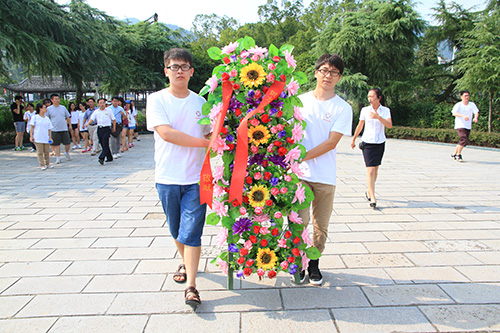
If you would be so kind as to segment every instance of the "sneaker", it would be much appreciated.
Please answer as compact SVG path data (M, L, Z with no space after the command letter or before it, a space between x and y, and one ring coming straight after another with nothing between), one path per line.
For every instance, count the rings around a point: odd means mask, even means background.
M118 158L123 156L119 153L118 153L116 154Z
M20 150L27 150L27 148L23 146L22 147L21 145Z
M113 155L113 159L114 159L118 158L118 154L113 154L112 157Z
M104 165L104 159L100 159L99 157L98 162L102 165Z
M83 148L82 153L84 153L88 152L88 149L84 149Z
M92 153L89 155L94 156L96 155L96 152L90 152Z
M59 164L61 163L61 159L62 158L58 157L56 158L56 162L54 163Z
M19 147L15 147L14 150L17 151L21 151L21 148Z
M140 138L138 137L135 139L138 141L140 141Z
M77 146L78 149L81 149L82 147L79 143Z
M73 160L72 159L68 152L65 152L64 154L65 158L69 161Z
M72 148L73 150L78 148L77 145L74 145Z
M306 272L305 270L301 270L299 274L300 278L299 282L297 283L295 279L295 276L291 276L292 283L297 284L303 284L305 282L306 278Z
M316 285L321 285L323 282L323 278L321 273L319 269L319 259L315 259L317 260L311 260L309 263L308 271L309 275L309 280L311 284Z
M457 155L452 154L451 157L452 159L456 160Z
M54 166L49 164L48 166L47 164L47 168L51 169L55 167Z
M36 152L36 149L32 148L31 148L30 152L33 152L31 153Z
M41 169L43 171L47 169L47 166L42 166Z
M463 160L462 155L457 155L457 157L455 159L459 162L463 162Z

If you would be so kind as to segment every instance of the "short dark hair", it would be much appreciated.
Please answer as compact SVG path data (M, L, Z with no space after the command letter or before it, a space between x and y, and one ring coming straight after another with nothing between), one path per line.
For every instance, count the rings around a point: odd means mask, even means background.
M113 95L112 100L116 100L115 99L119 101L120 101L120 98L118 96L114 96Z
M458 93L460 93L460 97L461 96L466 93L468 93L470 96L470 92L467 90L462 90Z
M104 100L106 103L107 100L105 98L101 97L102 98L98 98L97 102L101 101L99 100Z
M330 54L326 53L318 58L315 68L317 70L323 65L327 63L330 66L332 66L338 69L341 75L343 74L344 68L345 66L343 61L339 55L337 54Z
M32 103L28 103L28 106L32 106L34 109L34 104Z
M43 104L49 103L52 104L51 100L49 98L45 98L43 101Z
M186 62L192 67L193 61L192 55L185 49L181 48L172 48L170 49L164 53L164 66L167 67L170 61L170 60L174 59L178 60L182 60Z
M59 95L55 93L50 95L50 99L53 99L55 97L59 97Z
M96 100L92 97L89 97L87 100L88 103L90 100L94 101L95 104Z
M37 114L39 114L40 109L44 107L42 106L46 106L45 105L44 103L39 103L36 105L35 112Z
M16 96L15 97L16 102L17 100L21 100L24 98L20 95L18 95Z

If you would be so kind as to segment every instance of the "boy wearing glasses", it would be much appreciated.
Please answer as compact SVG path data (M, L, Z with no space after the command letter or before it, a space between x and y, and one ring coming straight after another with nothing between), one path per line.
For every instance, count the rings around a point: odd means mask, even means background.
M201 251L201 238L205 220L206 204L200 205L199 186L200 174L204 158L205 149L210 142L205 138L209 134L210 126L197 124L202 117L202 107L206 100L188 89L188 83L194 72L192 56L188 51L180 48L172 48L164 54L165 74L170 82L169 87L148 96L146 110L147 130L154 131L155 145L155 175L156 187L166 216L170 231L183 261L173 276L174 281L178 283L187 283L188 287L185 291L185 303L195 308L202 302L196 287L196 277Z
M312 203L313 244L322 254L328 234L328 225L333 209L333 204L336 182L336 146L343 135L351 135L353 114L351 106L334 92L335 86L340 81L344 68L344 63L338 54L324 54L317 60L315 70L315 77L317 81L315 89L299 96L303 104L301 111L307 125L302 143L307 151L305 157L300 164L300 168L303 174L299 177L304 185L308 185L316 197ZM310 284L321 285L323 281L322 275L319 269L319 260L311 260L308 269ZM306 227L310 221L310 207L298 212ZM305 280L305 270L302 270L300 278L302 284Z

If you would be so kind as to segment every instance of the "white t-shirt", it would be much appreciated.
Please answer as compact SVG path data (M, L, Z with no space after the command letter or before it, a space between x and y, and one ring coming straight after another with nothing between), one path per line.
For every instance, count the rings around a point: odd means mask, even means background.
M85 112L83 112L80 110L79 109L78 114L79 130L81 131L86 130L88 129L84 128L85 121L84 118Z
M97 121L98 125L104 127L113 125L112 124L112 120L115 120L115 117L113 111L108 108L106 108L103 110L99 109L93 112L90 119L91 119L93 123Z
M337 95L332 99L325 101L320 101L316 99L312 91L299 96L303 104L301 112L307 123L302 144L308 151L314 148L328 139L331 132L337 132L346 135L351 135L353 114L351 106L345 101ZM304 174L301 179L325 184L336 185L336 148L314 159L300 163L300 169Z
M53 125L51 121L47 116L43 117L37 114L32 117L30 122L30 126L34 126L33 138L35 143L49 143L49 130L53 130Z
M459 102L455 104L451 112L456 113L467 116L470 119L467 121L461 117L455 116L455 129L463 128L467 129L471 129L473 114L478 114L479 111L475 103L469 101L468 105L463 104L463 102Z
M129 123L129 127L137 126L136 125L136 121L135 117L137 116L137 110L135 109L131 110L129 110L128 117Z
M170 125L172 128L194 137L201 138L210 132L210 126L197 124L199 120L204 117L202 114L202 107L205 102L204 98L191 91L188 97L182 99L174 97L167 89L163 89L148 96L147 101L146 113L147 129L154 132L155 144L155 183L168 184L186 185L198 183L200 179L200 175L205 153L205 148L189 147L184 147L170 143L162 139L160 135L153 129L160 125Z
M370 113L375 111L371 105L366 107L362 108L359 119L365 121L363 134L362 139L363 142L376 144L386 142L385 130L385 126L377 119L370 117ZM386 120L391 118L390 109L384 106L380 105L377 112L382 118Z
M31 124L30 126L31 118L36 114L34 110L33 112L25 112L23 116L23 119L27 121L27 123L26 130L28 134L30 132Z
M81 111L76 110L75 111L71 111L71 124L78 124L79 116L79 112Z

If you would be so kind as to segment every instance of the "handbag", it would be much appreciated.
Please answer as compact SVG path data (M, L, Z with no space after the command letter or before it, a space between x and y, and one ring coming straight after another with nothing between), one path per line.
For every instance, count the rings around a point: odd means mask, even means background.
M115 131L110 133L112 134L111 135L116 138L118 138L119 137L122 130L122 124L120 124L116 123L115 127Z
M127 127L129 124L128 116L124 115L126 116L122 115L122 123L124 127Z

